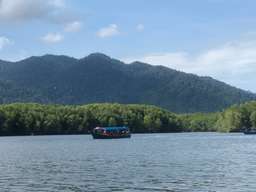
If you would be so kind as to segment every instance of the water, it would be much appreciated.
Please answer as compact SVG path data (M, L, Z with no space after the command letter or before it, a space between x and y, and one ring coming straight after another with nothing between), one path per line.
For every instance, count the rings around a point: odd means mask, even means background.
M109 140L94 140L89 136L41 136L19 137L0 137L0 192L25 192L29 191L42 192L57 192L61 191L70 192L111 191L157 191L186 192L256 192L256 135L231 134L209 133L181 133L177 134L149 134L133 135L131 139Z

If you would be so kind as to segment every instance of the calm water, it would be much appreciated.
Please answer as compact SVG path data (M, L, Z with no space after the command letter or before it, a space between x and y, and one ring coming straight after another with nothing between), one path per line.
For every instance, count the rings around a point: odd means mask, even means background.
M4 137L0 138L0 192L23 192L28 191L45 192L72 191L76 192L103 191L163 191L186 192L212 192L216 191L225 192L256 192L256 135L248 136L240 134L194 133L182 133L178 134L163 134L133 135L131 139L109 140L94 140L89 136L48 136L14 137Z

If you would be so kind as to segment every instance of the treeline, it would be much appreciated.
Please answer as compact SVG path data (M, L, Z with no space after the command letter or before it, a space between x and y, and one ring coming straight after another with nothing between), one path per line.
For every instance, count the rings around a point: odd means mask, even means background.
M186 132L214 132L218 130L216 123L218 120L220 114L218 113L193 113L191 114L185 114L179 115L180 119L182 123L182 130Z
M216 123L216 127L218 127L218 131L225 132L238 132L252 127L256 127L256 101L252 101L244 104L236 105L233 106L227 109L223 112L219 114L218 120Z
M19 103L4 105L0 105L0 136L11 135L40 135L63 134L89 134L93 128L99 126L128 126L133 133L156 133L201 131L200 132L210 131L229 132L237 132L247 128L256 127L256 101L239 105L235 105L219 113L205 113L183 114L176 114L154 106L144 105L102 104L76 105L46 105L31 103L27 104Z
M184 115L180 115L180 116L182 123L182 129L185 131L207 131L230 132L241 132L247 129L254 128L256 128L256 101L252 101L242 104L234 105L226 109L221 112L215 113L200 113Z
M129 127L133 133L138 133L170 132L178 132L182 131L182 122L178 116L170 112L153 106L139 105L104 104L92 104L81 106L46 105L36 104L28 104L16 103L18 104L0 105L0 135L32 135L30 134L38 135L61 134L88 134L95 126L121 126L125 125Z

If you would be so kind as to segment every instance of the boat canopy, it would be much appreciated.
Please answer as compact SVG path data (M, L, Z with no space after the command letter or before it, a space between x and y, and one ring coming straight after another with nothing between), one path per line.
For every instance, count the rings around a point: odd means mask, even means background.
M102 129L108 131L122 130L128 130L128 127L122 126L124 127L97 127L94 129Z

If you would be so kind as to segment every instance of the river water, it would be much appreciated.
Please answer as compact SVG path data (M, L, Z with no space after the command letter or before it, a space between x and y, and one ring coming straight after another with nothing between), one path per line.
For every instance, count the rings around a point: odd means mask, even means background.
M0 192L26 192L30 191L41 192L58 192L63 191L67 192L114 191L160 191L183 192L256 192L256 135L249 136L237 133L233 134L209 133L176 133L172 134L144 134L132 135L132 139L104 140L93 140L90 135L68 136L39 136L17 137L0 137Z

